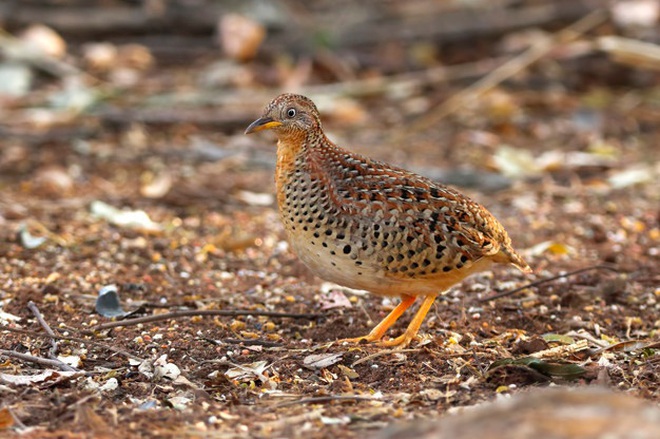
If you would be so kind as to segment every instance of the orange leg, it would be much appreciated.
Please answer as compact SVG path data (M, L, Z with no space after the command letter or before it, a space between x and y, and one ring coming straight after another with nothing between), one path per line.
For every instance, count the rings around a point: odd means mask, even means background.
M435 300L437 296L433 295L425 296L423 303L406 330L402 335L391 340L385 341L381 341L378 345L388 347L395 346L399 348L404 348L409 345L411 341L415 338L421 325Z
M378 325L372 329L368 335L360 337L338 340L341 342L351 342L356 343L365 340L369 342L377 341L381 339L385 333L415 301L416 297L414 296L402 295L402 300ZM421 323L421 319L415 331L416 333Z

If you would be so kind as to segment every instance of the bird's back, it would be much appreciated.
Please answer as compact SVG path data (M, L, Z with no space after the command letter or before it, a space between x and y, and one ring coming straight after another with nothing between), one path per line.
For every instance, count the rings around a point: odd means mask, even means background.
M280 141L278 148L278 171L277 175L278 197L282 219L294 249L305 264L321 277L349 287L365 289L379 294L436 294L475 272L485 269L493 262L513 264L525 272L531 269L513 249L508 235L500 223L483 207L457 191L405 170L339 148L322 135L305 140L293 151Z

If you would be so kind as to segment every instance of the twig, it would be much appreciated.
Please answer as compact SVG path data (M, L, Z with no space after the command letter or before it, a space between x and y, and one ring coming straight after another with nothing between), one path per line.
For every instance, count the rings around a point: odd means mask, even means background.
M409 348L411 349L406 349L386 350L374 353L363 358L357 360L351 365L352 367L375 358L386 355L401 353L418 352L422 350L421 348Z
M244 316L248 315L285 318L302 319L313 319L319 316L316 314L306 314L284 313L261 311L236 310L232 311L226 310L187 310L169 313L149 316L106 323L97 325L81 332L86 333L90 331L95 331L117 327L130 326L134 325L184 317L201 316Z
M381 401L382 399L369 396L349 395L332 395L330 396L316 397L304 398L297 400L280 403L275 406L277 408L301 404L306 404L323 403L335 401Z
M230 339L215 340L207 338L202 338L203 340L215 345L230 344L242 344L245 346L262 346L267 348L274 347L281 347L283 343L279 343L262 340L256 339L249 339L245 340L239 339Z
M27 354L24 354L13 351L2 349L0 349L0 355L11 357L39 364L58 368L64 371L79 371L76 369L74 369L69 365L59 360L55 359L47 359L42 357L38 357Z
M597 270L605 270L619 273L619 270L612 266L606 265L598 265L594 266L586 267L569 272L545 278L529 283L514 289L479 299L478 302L481 303L497 299L511 295L523 290L556 280L561 278L565 278L588 271Z
M605 21L608 15L604 9L596 9L584 17L558 32L553 38L540 41L530 47L524 52L506 62L481 79L447 99L441 105L411 126L409 131L421 131L426 130L435 125L442 119L463 105L466 99L477 97L501 83L545 56L559 45L568 43Z
M57 358L58 345L54 337L55 334L43 317L35 303L33 301L29 301L27 305L28 309L33 313L38 322L49 336L51 341L51 348L49 354L50 358Z
M139 361L143 361L145 360L124 350L95 341L77 337L54 335L47 335L21 329L8 327L4 327L0 330L27 335L38 338L49 337L54 339L77 342L88 345L96 346L109 351L119 354L124 355L125 357Z
M310 85L302 87L301 92L317 98L321 95L334 96L339 95L351 97L361 97L377 95L387 92L395 92L399 95L404 94L410 94L411 90L431 85L458 80L463 80L475 78L492 71L494 67L503 62L503 57L454 65L433 67L425 70L402 73L388 76L349 80L340 82L320 85Z
M60 367L64 370L69 371L78 371L78 369L67 364L57 359L58 344L57 343L55 334L47 322L46 322L35 303L29 300L27 306L34 315L37 320L42 327L50 338L51 343L51 347L49 351L49 357L61 363Z

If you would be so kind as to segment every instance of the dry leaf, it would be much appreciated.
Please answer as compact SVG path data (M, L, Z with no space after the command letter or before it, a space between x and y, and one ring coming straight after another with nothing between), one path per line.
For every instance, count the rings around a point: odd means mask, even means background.
M219 25L219 41L225 53L230 57L239 61L246 61L255 57L262 42L266 34L264 27L260 24L249 18L238 14L226 14L221 19Z
M339 362L342 358L342 353L335 353L333 354L315 354L307 356L303 361L304 366L313 369L321 369L326 368Z

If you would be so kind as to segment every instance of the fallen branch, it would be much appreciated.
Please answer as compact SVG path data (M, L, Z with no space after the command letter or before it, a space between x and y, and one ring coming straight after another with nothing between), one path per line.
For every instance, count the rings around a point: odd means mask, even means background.
M423 349L419 348L409 348L411 349L406 349L384 350L380 351L357 360L351 365L352 367L381 356L395 354L404 353L419 352Z
M535 281L514 289L497 294L478 299L478 302L482 303L515 294L520 291L546 283L562 278L566 278L572 276L585 272L595 270L605 270L617 273L620 272L615 267L607 265L597 265L595 266L586 267L562 274L549 277Z
M56 335L47 322L46 322L35 303L30 300L27 305L28 309L33 313L38 322L49 336L51 344L51 348L49 351L49 357L52 359L62 363L61 368L66 371L77 371L79 370L57 359L58 346L57 342L55 338Z
M226 310L187 310L169 313L111 322L97 325L81 332L85 333L90 332L118 327L132 326L134 325L172 319L176 319L184 317L203 316L245 316L249 315L282 318L305 319L314 319L319 316L316 314L306 314L284 313L261 311L236 310L232 311Z
M133 359L139 361L144 361L144 359L124 350L95 341L77 337L54 335L47 335L22 329L7 327L3 327L1 330L30 336L38 338L43 338L47 337L59 340L78 342L79 343L98 347L114 353L120 354L130 359Z
M76 369L74 369L69 365L59 360L55 359L47 359L42 357L38 357L13 351L2 349L0 349L0 356L3 356L15 358L25 361L43 365L57 368L64 371L79 371Z
M284 407L301 404L313 404L330 402L335 401L382 401L382 398L378 398L371 396L347 395L333 395L329 396L316 397L304 398L298 400L284 402L276 405L276 408Z
M568 43L576 39L588 31L604 22L608 16L607 12L602 9L597 9L589 14L555 34L554 38L545 39L537 42L524 52L503 64L481 79L452 96L411 126L402 136L406 136L410 132L424 131L429 129L446 116L456 111L468 99L477 97L528 67L548 54L558 46Z

